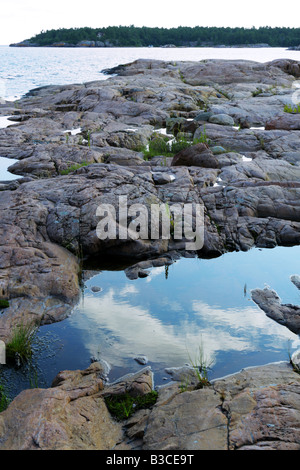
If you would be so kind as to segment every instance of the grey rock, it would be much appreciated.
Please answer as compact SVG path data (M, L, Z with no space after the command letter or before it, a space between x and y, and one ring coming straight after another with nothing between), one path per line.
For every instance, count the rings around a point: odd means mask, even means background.
M199 377L194 367L187 365L186 366L178 367L166 368L165 370L171 377L173 381L180 382L181 385L185 386L190 385L188 386L192 385L196 386L197 385L199 381Z
M294 352L291 357L291 363L296 367L299 372L300 370L300 350L298 350Z
M213 114L211 111L205 111L207 112L202 112L196 115L194 119L196 120L194 121L208 121L209 119Z
M210 149L214 155L216 155L221 154L226 152L226 150L221 146L212 146L214 147L210 147Z
M166 184L173 182L176 179L174 175L160 172L153 172L152 175L154 182L159 185Z
M229 126L234 126L234 119L230 116L226 114L217 114L209 117L209 122L222 125Z
M291 130L300 130L300 114L294 113L296 114L285 113L280 116L278 116L272 120L266 122L265 129L268 130L276 129Z
M172 162L172 166L197 166L207 168L218 168L218 162L211 151L206 144L202 143L197 144L182 150L177 154L173 158Z
M234 375L214 380L211 386L198 390L188 391L181 393L178 385L168 385L160 389L158 402L151 412L146 425L143 437L143 450L149 450L251 450L276 450L283 449L290 450L299 448L299 433L293 431L295 424L299 418L299 394L300 376L294 372L289 364L281 363L246 369ZM283 404L282 396L286 397Z
M282 304L280 299L278 295L275 291L267 287L263 289L255 289L251 291L251 296L254 302L271 318L277 322L285 326L293 332L299 335L300 329L300 307L288 304Z
M147 357L148 356L141 355L139 355L134 358L135 361L142 365L146 365L149 361Z
M295 285L299 290L300 288L300 276L298 275L292 275L291 278L291 280Z
M102 288L98 286L92 286L91 289L91 291L95 293L103 291L102 290Z

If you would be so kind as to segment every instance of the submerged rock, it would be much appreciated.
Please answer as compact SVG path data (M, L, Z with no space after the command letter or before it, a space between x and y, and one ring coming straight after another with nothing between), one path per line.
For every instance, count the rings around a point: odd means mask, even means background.
M299 334L300 330L300 307L295 305L287 304L282 304L280 299L277 293L273 290L267 287L263 289L255 289L251 291L251 296L254 302L271 318L277 322L285 326L294 333Z
M149 361L147 357L148 356L143 355L139 355L134 358L135 361L142 365L146 365Z
M299 290L300 288L300 276L298 275L292 275L291 278L291 280L295 285Z

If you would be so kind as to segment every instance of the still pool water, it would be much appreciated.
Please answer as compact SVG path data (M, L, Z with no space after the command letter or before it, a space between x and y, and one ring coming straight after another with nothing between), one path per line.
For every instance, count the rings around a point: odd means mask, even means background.
M155 376L155 385L166 383L170 378L164 368L181 366L198 356L199 348L203 351L206 361L210 364L209 379L221 377L238 371L245 367L289 359L289 354L300 347L299 336L268 318L251 299L250 291L254 288L262 288L267 285L276 290L284 303L299 304L300 293L290 280L291 275L300 273L299 264L300 247L279 247L274 249L253 249L248 252L229 253L215 259L207 260L183 257L168 268L153 268L146 279L129 280L123 271L102 271L86 281L81 300L69 318L61 322L40 328L34 360L36 379L40 387L49 386L57 373L62 370L84 369L90 365L91 359L103 359L111 365L109 380L113 381L126 373L137 371L143 367L134 360L136 355L146 355ZM18 382L18 387L28 387L28 376L24 370L14 371L2 365L7 382ZM93 292L95 287L101 288L99 292Z
M0 156L0 182L3 181L11 181L16 179L19 178L19 177L9 172L8 169L9 167L18 161L18 160L14 159L10 159ZM5 128L14 124L16 124L13 122L8 120L9 116L0 116L0 129Z
M12 181L21 177L16 175L8 171L8 168L15 163L19 161L15 159L10 159L3 157L0 156L0 182L3 181Z

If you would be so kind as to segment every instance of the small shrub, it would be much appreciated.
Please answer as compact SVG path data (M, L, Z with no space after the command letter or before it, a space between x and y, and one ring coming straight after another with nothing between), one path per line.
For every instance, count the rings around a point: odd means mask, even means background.
M258 86L255 91L252 92L252 96L254 97L259 95L263 93L263 92L262 88L258 88Z
M9 306L9 301L5 299L0 299L0 309L4 308L8 308Z
M210 139L207 138L206 129L204 125L203 130L202 132L201 130L200 136L199 138L194 140L194 143L204 143L210 145L211 143Z
M156 403L158 394L155 390L145 395L134 397L127 393L120 395L110 395L105 397L105 400L107 407L112 415L118 420L123 420L127 419L135 412L140 409L150 408L152 406Z
M300 103L298 103L298 104L293 107L293 106L286 104L284 107L284 112L291 113L293 114L300 113Z
M210 385L210 383L208 379L208 372L211 367L213 360L208 360L208 359L205 355L204 351L203 346L201 343L198 350L198 353L194 359L193 360L189 354L189 359L193 368L198 379L198 383L196 387L198 389L200 389L206 386Z
M143 150L145 160L148 160L156 156L172 157L184 149L199 143L205 143L209 144L210 142L207 137L205 127L204 128L202 133L201 131L200 137L192 140L188 140L182 133L178 133L175 138L168 141L161 137L156 137L149 142L149 147Z
M5 410L8 406L10 401L6 394L2 385L0 385L0 413Z
M88 165L88 163L86 162L81 162L83 163L74 164L68 167L67 169L63 170L60 171L60 175L67 175L71 172L75 171L80 168Z

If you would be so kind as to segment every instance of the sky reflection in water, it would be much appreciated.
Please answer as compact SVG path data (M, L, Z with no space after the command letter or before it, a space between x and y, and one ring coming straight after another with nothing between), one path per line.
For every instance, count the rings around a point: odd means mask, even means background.
M87 367L91 357L106 359L111 366L110 380L114 380L122 374L135 371L142 367L133 358L140 353L146 355L155 374L156 383L162 383L168 376L164 369L173 366L181 366L197 356L200 346L203 350L206 358L212 365L209 378L220 377L248 366L288 359L288 353L300 347L299 337L267 317L250 299L250 289L268 285L277 291L283 302L299 304L299 292L290 280L290 276L299 273L299 259L300 247L286 248L281 247L271 250L254 249L246 253L231 253L213 260L181 259L169 267L167 277L165 268L153 268L149 277L132 281L127 279L123 271L104 271L88 280L80 303L68 319L60 323L43 327L42 334L47 331L58 335L63 344L47 370L54 369L52 379L58 370ZM98 285L102 290L96 294L90 289Z

